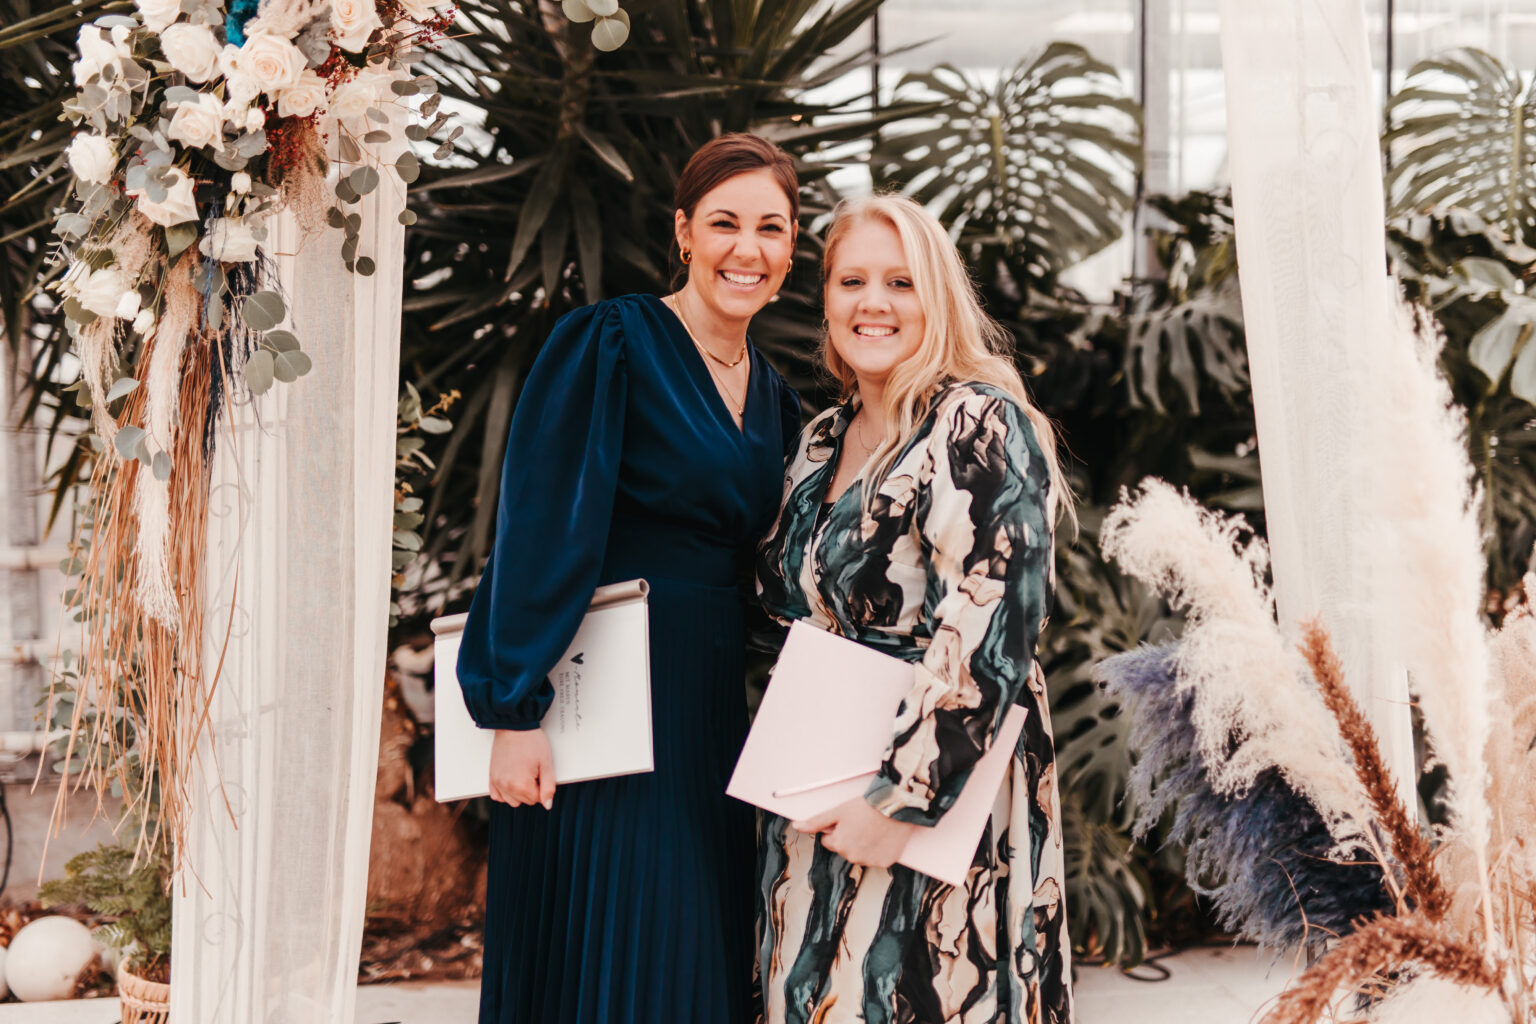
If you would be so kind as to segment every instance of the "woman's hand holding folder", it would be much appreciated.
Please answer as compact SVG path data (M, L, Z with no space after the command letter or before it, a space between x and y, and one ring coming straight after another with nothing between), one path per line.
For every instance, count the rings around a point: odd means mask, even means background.
M490 762L489 794L492 799L513 806L538 803L550 810L556 786L552 753L549 740L541 727L527 730L495 730Z
M794 829L809 834L822 833L822 846L853 864L886 869L897 862L918 826L897 821L882 814L861 797L854 797L822 813L791 824Z

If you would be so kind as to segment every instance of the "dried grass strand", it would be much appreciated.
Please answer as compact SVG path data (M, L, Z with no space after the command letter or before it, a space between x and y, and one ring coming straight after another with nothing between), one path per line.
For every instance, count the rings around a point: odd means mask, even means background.
M1338 722L1340 733L1352 753L1355 769L1373 809L1377 823L1387 835L1403 875L1404 895L1432 922L1442 921L1449 905L1449 897L1433 863L1435 857L1426 837L1409 816L1383 758L1374 730L1345 683L1342 664L1333 648L1328 634L1317 619L1303 625L1301 650L1313 673L1325 704ZM1383 865L1383 870L1390 872L1390 865Z

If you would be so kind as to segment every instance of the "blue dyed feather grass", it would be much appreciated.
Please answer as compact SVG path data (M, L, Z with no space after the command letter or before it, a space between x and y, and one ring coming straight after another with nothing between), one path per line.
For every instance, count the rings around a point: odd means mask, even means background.
M1177 644L1146 647L1107 659L1096 667L1095 676L1130 715L1130 744L1139 757L1129 780L1129 795L1138 811L1134 831L1143 838L1171 813L1168 841L1187 847L1186 875L1191 887L1214 900L1219 925L1230 932L1277 951L1349 933L1361 922L1395 910L1383 866L1362 853L1343 861L1335 853L1335 842L1314 806L1287 783L1276 767L1260 772L1253 785L1239 795L1221 796L1211 786L1192 720L1193 694L1177 687Z

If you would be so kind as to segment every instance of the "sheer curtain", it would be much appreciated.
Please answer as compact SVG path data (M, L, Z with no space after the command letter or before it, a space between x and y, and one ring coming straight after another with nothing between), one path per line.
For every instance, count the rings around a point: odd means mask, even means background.
M311 238L300 248L296 224L285 214L270 233L294 329L315 367L295 384L276 386L252 406L236 407L221 428L210 501L207 665L223 665L212 702L213 743L202 742L186 873L175 893L171 1019L199 1024L334 1024L352 1021L363 920L386 645L403 241L403 187L388 173L364 206L359 253L376 259L373 277L353 276L341 264L339 231Z
M1371 536L1392 513L1365 485L1360 462L1392 442L1360 410L1359 395L1377 384L1373 372L1394 340L1393 291L1386 270L1381 156L1365 16L1360 0L1222 0L1221 28L1237 247L1276 597L1282 626L1320 616L1341 655L1348 680L1381 739L1384 753L1404 795L1411 797L1414 767L1406 676L1372 592L1381 548Z

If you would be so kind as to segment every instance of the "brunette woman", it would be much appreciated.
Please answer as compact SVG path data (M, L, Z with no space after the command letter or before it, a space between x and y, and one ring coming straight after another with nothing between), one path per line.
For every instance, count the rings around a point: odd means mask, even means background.
M865 794L801 823L766 815L762 831L760 964L770 1024L919 1022L923 1024L1064 1024L1071 1019L1070 970L1062 890L1062 844L1048 707L1034 647L1049 604L1053 507L1065 497L1049 422L1030 402L1003 344L1004 334L982 311L955 247L933 216L908 199L880 195L843 204L828 233L825 258L826 360L846 399L808 425L791 456L779 520L758 553L759 590L766 608L782 624L798 619L915 663L915 684L897 712L885 761ZM964 885L953 888L896 863L909 836L943 818L1013 704L1027 712L1026 724Z
M727 135L705 145L689 160L676 185L675 236L688 281L670 296L628 295L575 311L558 322L529 375L514 416L502 478L494 549L472 604L457 669L468 707L480 726L495 730L490 783L492 806L481 1024L724 1024L751 1019L754 827L751 809L723 795L745 733L743 606L736 580L741 557L770 524L777 504L786 447L798 428L798 398L747 339L748 322L778 291L788 271L796 237L798 190L792 160L771 143L751 135ZM539 724L553 697L547 675L573 637L596 586L637 578L649 581L654 773L554 786L549 744Z

